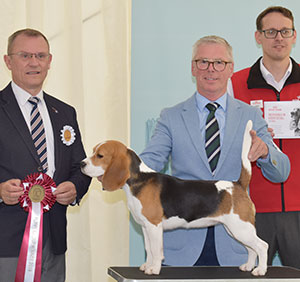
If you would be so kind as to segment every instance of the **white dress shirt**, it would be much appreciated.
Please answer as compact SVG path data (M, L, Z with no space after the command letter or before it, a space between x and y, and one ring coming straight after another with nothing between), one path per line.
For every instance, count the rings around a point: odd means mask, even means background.
M263 62L263 57L260 61L260 69L262 73L263 78L265 79L268 84L272 86L279 92L281 91L285 82L291 73L292 71L292 63L290 59L288 60L290 61L289 66L285 74L282 79L278 82L276 81L274 77L267 69L264 65Z

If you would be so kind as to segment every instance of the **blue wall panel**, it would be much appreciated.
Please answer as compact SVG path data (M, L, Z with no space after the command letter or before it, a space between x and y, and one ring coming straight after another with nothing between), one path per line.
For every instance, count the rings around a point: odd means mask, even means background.
M256 43L254 37L256 16L264 9L272 5L282 5L292 10L295 18L296 30L300 30L300 0L273 1L267 0L253 0L249 1L233 0L224 1L220 0L132 0L132 56L131 63L132 69L131 78L131 146L138 154L143 150L146 140L146 121L150 118L157 118L162 108L174 105L192 95L196 87L191 75L191 61L192 45L202 36L215 34L223 37L232 45L235 62L235 71L253 64L261 54L262 50ZM144 262L144 256L143 241L139 227L132 222L130 229L130 265L138 265ZM291 55L299 62L300 60L300 50L295 46Z

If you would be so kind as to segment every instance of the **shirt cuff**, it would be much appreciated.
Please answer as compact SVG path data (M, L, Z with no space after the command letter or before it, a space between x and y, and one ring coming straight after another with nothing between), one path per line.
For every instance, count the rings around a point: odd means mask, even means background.
M262 163L268 163L270 160L270 154L268 153L267 157L265 159L261 158L259 158L259 162Z
M76 201L76 199L69 205L73 206L77 205L76 204L77 199Z

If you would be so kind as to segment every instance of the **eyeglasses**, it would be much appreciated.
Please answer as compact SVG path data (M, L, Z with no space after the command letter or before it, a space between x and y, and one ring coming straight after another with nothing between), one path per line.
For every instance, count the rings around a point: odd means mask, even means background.
M263 32L265 37L268 39L273 39L277 37L278 32L280 32L281 36L284 38L289 38L293 36L294 34L295 29L293 28L289 29L283 29L279 30L273 29L262 30L259 32Z
M37 60L42 61L46 61L50 55L51 54L40 52L42 53L34 53L20 52L16 52L18 53L14 53L8 54L8 56L12 56L14 55L18 56L21 60L26 61L28 61L33 58L33 55Z
M211 63L212 65L214 70L220 72L224 71L227 65L228 64L232 63L232 62L220 60L210 61L206 59L196 59L198 60L194 60L198 69L201 70L207 70L209 67Z

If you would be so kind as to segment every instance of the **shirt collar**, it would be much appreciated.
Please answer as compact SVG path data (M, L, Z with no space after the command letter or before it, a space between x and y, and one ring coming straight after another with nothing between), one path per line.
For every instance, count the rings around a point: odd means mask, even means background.
M272 85L270 82L271 81L275 81L275 80L273 76L267 69L264 65L263 62L263 58L261 58L260 63L260 69L262 74L264 78L268 83ZM287 78L288 78L292 71L292 62L290 58L289 61L289 65L287 70L285 74L281 80L285 82Z
M207 98L203 96L197 91L196 94L196 101L197 107L199 110L201 112L205 110L207 104L212 102L212 101L208 100ZM220 106L219 108L221 108L225 111L224 112L226 111L227 97L227 91L226 93L216 100L214 101L213 102L217 102Z
M13 91L17 101L20 106L24 106L27 102L28 100L32 95L28 93L28 92L21 88L15 83L12 80L12 83L11 83ZM43 97L43 92L42 90L35 96L37 97L41 100L40 101L44 102Z

